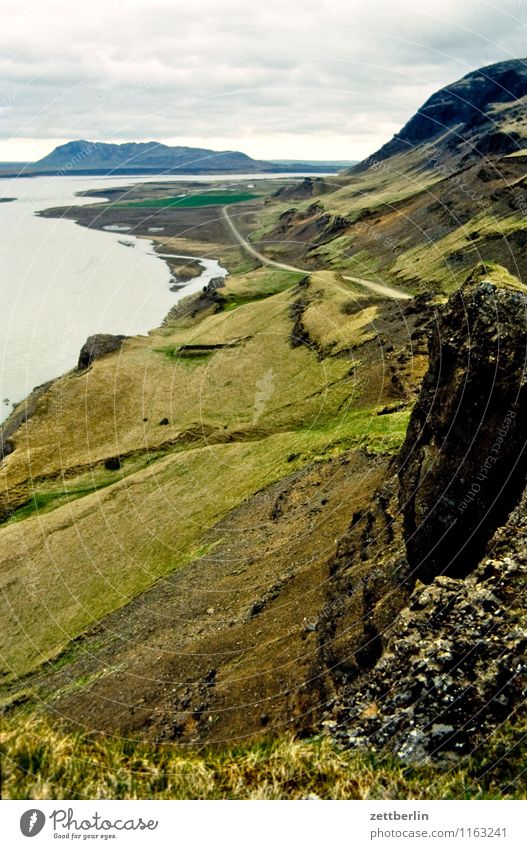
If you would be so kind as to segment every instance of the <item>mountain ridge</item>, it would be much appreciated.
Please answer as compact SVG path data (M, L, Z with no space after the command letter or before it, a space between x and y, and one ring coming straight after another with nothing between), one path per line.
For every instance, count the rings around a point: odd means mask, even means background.
M459 148L461 163L466 164L480 153L510 153L525 146L527 139L520 146L521 135L510 125L511 117L515 119L513 123L526 127L526 119L521 113L520 101L525 101L527 94L527 59L515 59L489 65L468 73L454 83L447 85L432 94L391 140L356 166L348 170L349 174L357 173L375 162L381 162L397 154L404 153L424 143L434 142L443 155L448 152L451 156ZM501 105L512 104L519 111L513 116L508 114L505 120L500 115Z
M85 173L170 173L183 170L199 173L257 173L261 172L274 173L301 171L335 171L336 164L329 162L316 162L304 161L300 158L296 160L278 161L257 160L240 151L232 150L217 151L212 149L186 146L171 146L156 141L115 143L77 139L58 146L46 156L25 168L25 174L54 172L58 175Z

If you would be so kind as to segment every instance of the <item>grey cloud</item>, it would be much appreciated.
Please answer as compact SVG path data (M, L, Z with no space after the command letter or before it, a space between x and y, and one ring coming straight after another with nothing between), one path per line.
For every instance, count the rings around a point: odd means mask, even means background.
M480 0L391 3L387 0L341 2L267 2L258 6L237 0L198 0L193 3L165 0L150 2L93 0L89 6L54 0L38 5L19 0L3 0L0 63L0 137L129 139L229 138L234 146L249 148L262 136L285 133L298 139L298 156L306 139L320 139L324 156L354 156L354 144L375 146L399 127L433 91L478 66L516 55L526 38L519 3L509 0L499 8ZM336 150L332 140L349 137L349 150Z

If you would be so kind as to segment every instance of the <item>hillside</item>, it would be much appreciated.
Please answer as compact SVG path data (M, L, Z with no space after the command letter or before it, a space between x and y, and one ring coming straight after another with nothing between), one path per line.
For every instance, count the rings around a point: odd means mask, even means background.
M521 60L484 68L433 96L394 140L352 171L335 177L259 182L258 194L221 196L198 182L181 184L179 209L172 185L160 182L117 189L92 205L45 212L48 217L72 217L80 226L126 225L132 234L152 239L161 253L217 256L231 274L180 305L146 338L90 338L75 369L34 393L5 425L0 502L0 574L2 581L2 692L12 796L49 795L54 782L76 793L165 794L241 797L302 798L306 790L341 797L520 797L525 791L519 764L524 749L526 484L526 318L523 123L515 110L527 93ZM58 738L74 757L101 764L101 777L49 760ZM488 142L498 123L515 148ZM159 765L193 778L159 781ZM215 747L203 760L187 747ZM134 764L141 763L148 788L133 775ZM425 157L444 138L437 163ZM118 788L110 774L117 759L120 764ZM103 733L95 754L90 731ZM17 742L16 723L26 728L23 744Z
M512 60L488 66L468 74L458 81L432 95L395 137L369 158L381 162L394 156L430 146L438 148L440 162L455 163L462 167L483 156L506 154L522 150L526 145L527 117L525 113L525 102L527 95L527 60ZM358 172L368 164L368 160L355 168ZM430 162L423 162L423 167L430 167Z
M327 179L322 193L319 182L307 178L296 193L292 191L254 227L248 222L247 230L254 241L263 241L270 255L292 261L302 257L308 267L328 266L351 274L392 282L413 292L430 291L448 293L459 287L471 268L480 261L497 261L515 275L527 276L526 227L527 192L525 182L527 127L524 104L527 96L527 69L522 59L482 68L432 96L393 140L351 170Z

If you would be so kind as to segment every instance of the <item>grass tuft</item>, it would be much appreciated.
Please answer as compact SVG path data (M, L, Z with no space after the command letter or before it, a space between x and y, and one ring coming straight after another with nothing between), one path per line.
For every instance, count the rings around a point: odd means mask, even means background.
M525 798L525 741L527 726L525 719L506 725L483 747L472 756L447 765L426 764L407 766L398 759L368 752L342 751L327 739L298 740L290 736L219 750L193 751L170 744L150 744L86 733L74 733L52 728L47 719L30 717L21 722L7 721L1 736L4 799L145 799L300 799L313 796L323 799L506 799Z

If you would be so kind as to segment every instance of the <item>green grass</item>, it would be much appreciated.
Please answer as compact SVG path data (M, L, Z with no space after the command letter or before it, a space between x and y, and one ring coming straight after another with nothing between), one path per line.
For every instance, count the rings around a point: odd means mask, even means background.
M270 296L270 294L260 293L253 294L249 294L243 295L231 294L227 296L224 309L228 311L236 309L241 306L257 301L264 300Z
M98 483L94 482L90 485L82 487L76 487L69 489L65 488L49 491L43 491L35 490L29 500L13 512L6 523L18 522L36 515L44 514L58 507L97 491L122 478L122 474L115 474L113 479L103 483Z
M2 562L9 564L10 576L0 611L6 634L2 665L6 676L25 674L54 657L94 622L126 604L161 577L192 561L205 533L246 498L313 460L333 457L355 446L392 454L404 437L405 413L380 416L360 399L361 386L373 377L358 364L353 377L346 357L331 357L322 361L305 345L291 348L291 286L298 278L288 272L259 270L228 284L224 295L256 300L239 309L207 316L195 327L174 327L169 335L130 345L125 365L120 359L118 372L111 358L101 359L85 378L66 377L50 391L45 412L33 418L30 443L32 454L30 487L17 518L23 520L23 534L18 523L1 527ZM336 321L341 319L340 302L350 294L326 275L317 275L311 292L322 317L317 327L309 310L311 337L327 342ZM54 412L69 426L59 432L61 467L56 468L46 459L57 435ZM103 460L116 453L125 458L122 471L108 476ZM270 374L269 393L255 419L257 401ZM363 328L346 335L346 345L363 338ZM80 473L64 482L63 468ZM262 304L257 296L275 293ZM9 627L14 618L20 625L19 631ZM27 604L27 587L31 588L32 604ZM165 416L170 426L158 427ZM41 475L45 483L32 484Z
M164 208L176 207L181 208L190 208L214 205L225 205L245 202L251 200L258 199L259 195L247 192L243 193L224 193L211 191L206 193L189 195L182 197L171 197L146 199L114 204L113 206L120 208L127 207Z
M411 411L407 409L378 416L379 408L375 407L349 411L337 419L333 419L312 428L301 428L298 432L303 434L307 446L313 453L313 459L320 459L355 448L362 448L377 454L392 454L398 451L404 440Z
M340 750L327 739L296 740L291 736L211 750L192 751L174 745L151 744L87 733L73 733L52 727L46 719L32 715L5 720L2 736L3 794L4 799L272 799L301 799L311 795L323 799L523 799L527 789L525 779L525 740L527 725L524 719L508 723L472 756L447 765L424 764L409 766L392 757L371 753Z
M178 346L166 346L153 349L156 353L163 353L169 360L175 364L196 365L194 366L202 365L208 361L218 351L209 349L198 350L200 351L182 349Z
M9 616L6 609L5 624L12 616L23 625L23 633L6 631L3 664L6 680L30 671L57 655L86 628L150 587L156 579L191 562L198 556L204 532L250 495L310 462L336 457L353 447L362 447L377 453L394 453L404 438L408 413L400 412L377 417L375 408L323 417L308 426L300 424L262 438L195 447L166 454L137 474L123 477L110 486L86 492L81 502L79 492L74 503L63 503L44 497L45 514L27 516L24 537L28 544L46 534L54 561L43 570L29 558L18 566L18 578L9 589ZM167 504L178 505L152 538L150 530ZM35 605L29 606L20 585L33 587ZM130 508L130 494L141 507L141 523ZM20 534L8 525L4 529L4 543L11 530L16 545ZM133 556L111 557L114 550L132 550ZM85 544L81 551L76 542L80 534ZM46 611L43 615L40 599L46 599ZM111 528L111 533L100 532L105 525ZM296 455L294 462L287 462L292 453ZM265 428L265 413L260 421Z
M160 458L166 455L167 450L160 451L142 452L137 456L123 461L121 468L113 471L101 468L94 468L88 472L82 474L72 480L70 487L61 480L54 488L46 489L40 489L38 484L34 484L34 488L29 499L12 512L8 519L1 524L6 525L51 512L57 508L105 488L121 480L128 475L146 468Z

